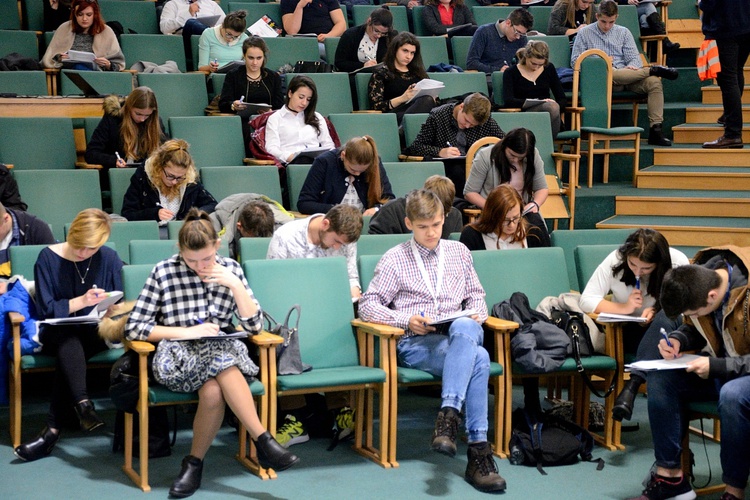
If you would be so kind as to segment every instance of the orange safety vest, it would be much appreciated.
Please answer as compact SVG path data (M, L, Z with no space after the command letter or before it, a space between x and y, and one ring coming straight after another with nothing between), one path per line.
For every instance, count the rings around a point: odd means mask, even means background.
M715 78L721 70L718 48L715 40L709 40L707 39L703 41L698 52L697 60L696 64L699 78L702 81Z

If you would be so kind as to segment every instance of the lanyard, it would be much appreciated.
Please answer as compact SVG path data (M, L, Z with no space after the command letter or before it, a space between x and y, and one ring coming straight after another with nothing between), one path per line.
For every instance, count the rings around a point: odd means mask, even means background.
M433 301L437 313L439 308L439 303L438 299L441 289L444 271L444 252L440 251L438 254L437 277L435 287L433 288L429 275L426 269L422 258L417 249L414 239L411 239L410 242L412 253L422 276L424 283L433 299Z

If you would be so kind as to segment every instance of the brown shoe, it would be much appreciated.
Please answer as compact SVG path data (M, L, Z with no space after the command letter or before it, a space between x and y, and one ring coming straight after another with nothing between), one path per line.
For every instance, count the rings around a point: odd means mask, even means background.
M702 147L708 149L739 149L743 148L743 143L742 138L728 138L723 135L716 140L704 143Z
M467 482L477 489L483 492L489 492L502 491L506 489L506 481L498 473L497 467L493 457L491 447L486 441L481 447L470 446L468 450L468 462L465 474L465 478Z
M458 433L458 428L461 420L456 410L450 407L442 408L438 414L432 440L431 449L447 456L454 457L456 453L456 437Z

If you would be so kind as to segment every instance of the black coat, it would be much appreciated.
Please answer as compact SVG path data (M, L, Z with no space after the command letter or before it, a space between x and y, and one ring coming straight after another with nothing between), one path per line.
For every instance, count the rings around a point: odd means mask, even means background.
M340 71L350 72L355 71L363 67L365 64L359 61L357 54L360 42L365 35L366 25L362 24L348 29L342 35L338 44L335 56L335 67ZM389 42L396 33L394 30L389 35L380 38L376 54L376 59L378 63L383 62Z

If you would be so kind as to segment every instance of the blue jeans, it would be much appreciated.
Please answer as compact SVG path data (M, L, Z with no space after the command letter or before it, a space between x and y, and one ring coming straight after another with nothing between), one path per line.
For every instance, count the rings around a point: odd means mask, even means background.
M398 362L400 366L423 370L442 378L442 407L450 407L459 411L466 403L466 428L469 443L487 441L488 425L488 385L490 361L487 351L482 347L483 339L483 329L477 322L469 318L462 318L453 322L448 329L448 336L434 333L409 337L399 341L397 348Z
M663 337L660 332L660 328L664 328L668 334L677 329L682 323L682 319L681 315L677 320L670 320L662 310L657 313L651 323L645 331L637 347L636 360L652 360L661 359L661 355L658 348L659 342ZM633 370L630 375L636 375L645 380L647 375L641 371ZM626 327L625 335L636 333ZM634 327L640 329L640 326L636 324ZM627 347L624 351L628 352Z
M648 373L648 409L657 466L673 469L680 469L681 440L687 431L688 423L684 409L687 402L696 401L719 400L718 406L721 423L722 443L720 456L723 472L723 481L728 485L742 489L746 487L750 470L750 454L746 453L750 446L750 376L744 376L725 382L716 379L702 380L697 375L681 370L667 370Z

